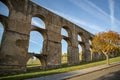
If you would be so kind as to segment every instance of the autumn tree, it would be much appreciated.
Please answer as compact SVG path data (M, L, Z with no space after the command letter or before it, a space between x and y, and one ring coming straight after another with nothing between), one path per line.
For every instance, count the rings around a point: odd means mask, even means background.
M109 63L109 53L112 51L114 51L118 49L119 35L117 32L111 31L107 31L109 32L101 32L95 35L92 41L92 53L95 52L99 52L97 53L101 52L105 55L107 63L108 65Z

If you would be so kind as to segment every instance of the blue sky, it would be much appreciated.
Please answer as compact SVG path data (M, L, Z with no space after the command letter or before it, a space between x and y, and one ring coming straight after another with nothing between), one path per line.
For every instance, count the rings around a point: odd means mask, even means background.
M40 5L57 14L61 16L78 25L90 32L94 34L100 32L100 31L104 31L113 30L120 33L119 27L120 25L120 0L31 0L34 2L39 5Z
M30 0L37 4L44 7L45 8L59 15L76 24L80 26L84 29L92 33L93 34L95 34L99 32L104 31L112 30L117 32L120 33L120 0ZM41 51L42 47L38 48L41 44L42 45L43 38L42 35L36 32L31 32L30 35L31 33L30 45L35 45L30 48L29 46L29 51L37 52L37 53ZM45 24L42 24L42 22L40 20L32 18L31 24L33 25L42 26L42 28L45 28ZM0 2L0 14L7 15L8 15L8 10L3 8L5 8ZM62 45L63 45L62 49L63 53L66 53L67 51L66 47L67 43L63 40L62 41ZM66 34L65 31L63 29L63 34L67 35ZM1 33L1 28L0 29L0 35ZM39 41L39 45L37 45L38 43ZM1 23L0 26L1 27ZM36 39L37 38L39 39Z

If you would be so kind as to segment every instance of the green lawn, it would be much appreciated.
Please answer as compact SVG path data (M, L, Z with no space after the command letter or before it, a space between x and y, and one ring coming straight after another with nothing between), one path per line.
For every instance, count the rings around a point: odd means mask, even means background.
M34 70L30 69L32 70L24 73L14 75L4 76L0 77L0 79L5 80L20 80L30 78L43 76L48 75L60 73L67 72L75 70L78 70L91 67L101 65L106 63L104 59L103 61L92 62L82 63L78 64L80 65L68 66L64 66L60 68L56 69L48 70L39 70L38 67L34 68ZM115 57L117 58L111 58L110 61L111 63L114 62L120 61L120 57Z

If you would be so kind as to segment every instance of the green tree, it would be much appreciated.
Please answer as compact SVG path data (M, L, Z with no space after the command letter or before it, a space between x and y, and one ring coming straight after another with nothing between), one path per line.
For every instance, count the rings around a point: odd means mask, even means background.
M117 32L109 31L107 32L101 32L95 35L92 41L92 53L95 52L99 52L97 53L101 52L105 55L107 64L109 64L109 53L112 51L114 51L118 49L119 35Z

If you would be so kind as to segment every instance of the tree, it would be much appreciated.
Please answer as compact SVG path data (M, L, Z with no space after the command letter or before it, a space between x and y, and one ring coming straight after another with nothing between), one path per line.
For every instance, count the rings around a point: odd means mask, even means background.
M109 31L107 32L101 32L95 35L93 39L92 40L92 53L95 52L99 52L97 53L101 52L105 55L107 63L108 65L109 63L109 53L118 49L119 38L119 34L117 32Z

